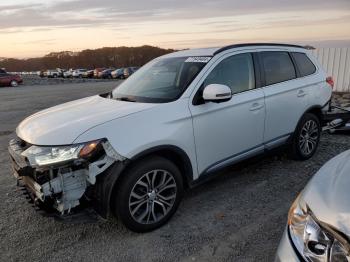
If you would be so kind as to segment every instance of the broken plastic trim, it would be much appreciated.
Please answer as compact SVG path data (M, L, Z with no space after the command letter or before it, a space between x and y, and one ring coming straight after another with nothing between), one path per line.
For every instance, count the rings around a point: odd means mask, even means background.
M30 177L26 177L26 184L31 188L31 192L35 195L35 198L43 202L48 198L54 199L53 208L55 209L62 215L71 213L71 209L80 205L80 201L89 186L96 184L96 177L102 173L113 164L117 162L126 160L126 158L115 151L109 142L106 139L102 144L104 152L99 159L93 162L89 163L88 159L79 159L70 163L66 163L61 166L43 167L39 168L44 171L48 171L50 174L50 180L42 184L39 184ZM53 177L53 170L57 170L57 175Z
M126 158L121 155L117 152L114 149L108 141L102 143L102 145L106 154L103 158L90 164L88 169L89 169L88 175L87 179L90 184L94 185L96 182L96 176L102 173L116 161L124 161Z

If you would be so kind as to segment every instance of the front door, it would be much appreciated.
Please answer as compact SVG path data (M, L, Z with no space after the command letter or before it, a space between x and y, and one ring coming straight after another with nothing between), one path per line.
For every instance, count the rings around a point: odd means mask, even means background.
M192 115L198 167L198 173L210 172L256 153L262 152L263 148L263 144L265 113L265 109L264 94L261 88L255 89L255 81L253 57L251 53L243 53L241 54L227 56L219 60L212 71L208 75L201 86L204 87L210 84L221 84L229 86L231 88L233 96L230 101L220 103L208 102L197 105L190 104L190 108Z

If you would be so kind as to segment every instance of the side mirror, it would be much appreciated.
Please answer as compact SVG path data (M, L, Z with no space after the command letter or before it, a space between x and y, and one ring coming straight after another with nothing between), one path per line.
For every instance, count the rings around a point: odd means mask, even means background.
M203 91L203 97L204 101L209 102L214 102L218 103L228 101L232 98L232 94L231 90L228 86L219 84L211 84L207 86L206 86Z

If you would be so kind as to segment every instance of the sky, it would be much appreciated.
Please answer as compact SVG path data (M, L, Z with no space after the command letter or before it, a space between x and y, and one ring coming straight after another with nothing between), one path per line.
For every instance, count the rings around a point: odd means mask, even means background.
M331 47L350 46L350 0L197 0L122 0L21 0L11 1L0 0L0 57L28 58L41 56L51 52L64 51L77 51L104 47L153 45L165 48L173 48L178 49L204 47L215 47L238 43L251 42L278 42L300 44L310 44L317 47Z

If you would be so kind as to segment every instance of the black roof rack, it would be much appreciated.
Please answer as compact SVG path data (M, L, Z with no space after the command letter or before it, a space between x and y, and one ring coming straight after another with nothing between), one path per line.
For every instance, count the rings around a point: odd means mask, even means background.
M234 48L254 46L283 46L287 47L304 48L305 50L305 47L299 45L287 44L269 43L246 43L244 44L235 44L227 46L221 48L215 52L214 51L214 55L215 55L224 51Z

